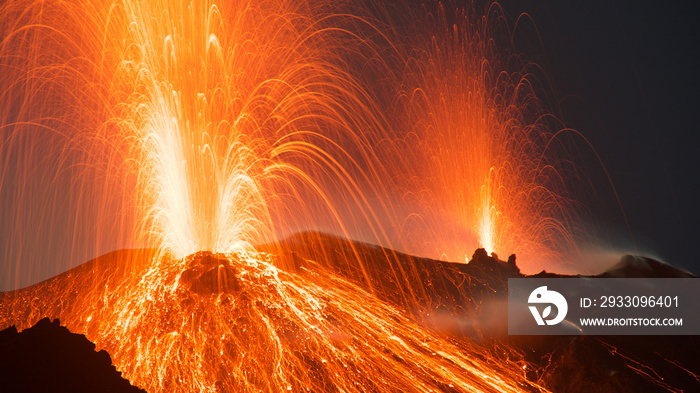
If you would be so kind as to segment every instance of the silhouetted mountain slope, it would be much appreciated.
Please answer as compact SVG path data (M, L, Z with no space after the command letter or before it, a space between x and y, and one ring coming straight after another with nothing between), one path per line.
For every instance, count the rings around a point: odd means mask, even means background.
M109 354L103 350L95 353L95 346L82 335L72 333L66 328L61 326L58 320L51 321L47 318L41 320L34 326L19 333L14 325L0 332L0 391L9 393L14 392L74 392L136 393L145 391L131 385L112 365Z

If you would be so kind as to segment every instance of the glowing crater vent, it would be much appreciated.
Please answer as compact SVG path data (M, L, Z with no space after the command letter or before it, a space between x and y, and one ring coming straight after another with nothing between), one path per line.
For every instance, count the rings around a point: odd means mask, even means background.
M240 284L237 277L237 272L228 257L240 264L239 256L234 255L227 257L221 254L215 254L211 252L198 252L185 258L186 268L182 273L180 277L178 287L201 294L226 293L232 293L240 290Z

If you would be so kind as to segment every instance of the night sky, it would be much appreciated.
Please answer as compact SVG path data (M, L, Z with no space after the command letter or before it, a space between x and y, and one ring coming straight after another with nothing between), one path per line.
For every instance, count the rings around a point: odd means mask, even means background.
M700 272L700 261L694 257L700 209L696 195L699 188L700 166L697 153L700 127L698 121L700 77L700 6L696 2L606 1L517 0L500 2L512 21L523 12L530 15L541 37L538 41L531 22L521 22L515 32L516 49L532 50L533 42L541 46L531 58L543 65L558 100L558 113L567 125L582 133L594 147L611 178L627 218L628 228L621 214L610 213L620 210L610 189L605 190L605 173L593 158L587 161L587 172L595 179L597 202L590 209L607 223L611 243L645 255L653 256L696 273ZM530 49L519 48L520 36Z

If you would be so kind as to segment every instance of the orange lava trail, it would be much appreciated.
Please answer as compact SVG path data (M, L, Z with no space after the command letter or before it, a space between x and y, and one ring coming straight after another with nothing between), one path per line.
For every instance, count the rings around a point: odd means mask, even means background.
M407 319L403 313L344 280L329 275L306 271L299 275L285 273L273 266L275 257L269 254L243 253L230 255L199 253L185 259L158 262L150 260L149 253L121 251L110 254L48 281L13 293L0 294L0 328L15 323L22 330L44 317L57 318L73 332L82 333L111 354L116 367L133 383L151 392L232 391L349 391L360 392L479 391L502 392L537 391L543 390L527 380L518 364L499 361L484 351L467 343L448 340Z

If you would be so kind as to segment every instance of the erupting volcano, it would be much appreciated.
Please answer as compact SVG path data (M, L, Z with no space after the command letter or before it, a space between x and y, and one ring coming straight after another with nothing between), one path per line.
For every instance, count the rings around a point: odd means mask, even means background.
M57 318L72 331L80 331L111 354L118 369L133 383L149 391L378 391L416 391L429 390L452 391L523 391L536 390L516 364L493 362L485 351L435 335L408 318L400 310L341 278L307 269L301 274L288 274L274 266L275 256L260 253L216 254L201 252L180 260L155 262L145 253L115 252L58 277L1 299L0 315L4 323L12 321L21 329L28 327L39 314Z
M520 275L514 258L505 263L485 252L516 253L524 271L558 266L594 236L583 224L585 211L573 196L582 179L570 143L558 132L563 126L550 114L536 67L513 49L507 19L497 4L342 2L268 0L254 1L117 0L61 2L7 2L0 6L0 254L3 291L0 295L0 328L16 325L21 331L48 316L106 350L123 376L148 392L239 391L546 391L522 354L507 344L488 343L479 321L483 299L496 302L505 278ZM466 262L480 246L469 271L427 258ZM458 329L444 330L445 314ZM474 270L481 260L491 261L488 269Z

